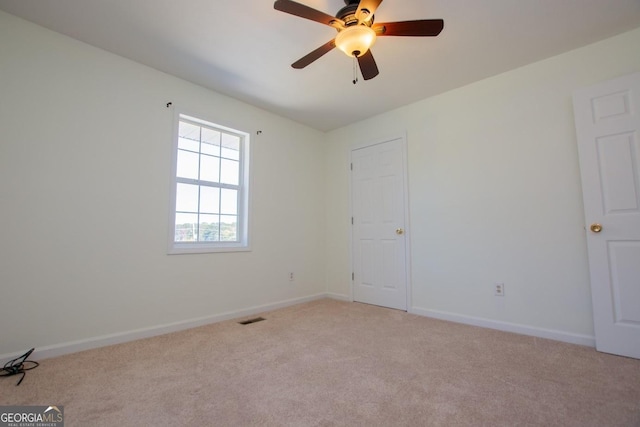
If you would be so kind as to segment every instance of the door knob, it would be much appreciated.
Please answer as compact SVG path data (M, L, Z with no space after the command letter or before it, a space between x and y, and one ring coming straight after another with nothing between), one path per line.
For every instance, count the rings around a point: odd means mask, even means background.
M602 225L597 223L593 223L595 224L591 224L590 229L592 232L596 233L600 233L602 230Z
M397 228L395 231L397 235L401 235L404 234L404 230L401 228Z

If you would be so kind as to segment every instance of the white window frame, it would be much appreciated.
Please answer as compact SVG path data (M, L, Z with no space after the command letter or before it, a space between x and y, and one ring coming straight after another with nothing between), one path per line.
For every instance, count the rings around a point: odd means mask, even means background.
M170 204L169 239L168 254L190 254L224 252L250 251L249 230L250 221L249 212L250 154L250 137L249 133L218 124L212 121L200 118L204 116L186 113L177 109L174 113L171 173L171 191ZM176 192L179 180L177 173L179 123L182 119L191 123L203 125L223 132L232 134L240 137L240 150L238 196L238 214L237 231L238 241L228 242L230 241L175 242Z

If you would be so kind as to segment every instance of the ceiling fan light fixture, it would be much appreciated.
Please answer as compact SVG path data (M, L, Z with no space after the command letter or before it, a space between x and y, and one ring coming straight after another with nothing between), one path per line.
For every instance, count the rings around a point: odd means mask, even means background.
M374 43L376 39L376 32L368 26L364 25L353 25L342 30L338 33L335 39L335 45L348 56L352 57L354 56L359 57L365 54Z

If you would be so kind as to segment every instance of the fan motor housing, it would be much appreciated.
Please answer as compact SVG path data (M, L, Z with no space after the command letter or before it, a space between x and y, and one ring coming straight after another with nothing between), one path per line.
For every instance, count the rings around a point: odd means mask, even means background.
M347 27L358 24L358 20L355 15L357 9L360 2L359 0L344 0L346 6L341 9L337 12L336 17L340 19L344 22ZM374 20L374 15L370 19L363 22L364 25L371 26Z

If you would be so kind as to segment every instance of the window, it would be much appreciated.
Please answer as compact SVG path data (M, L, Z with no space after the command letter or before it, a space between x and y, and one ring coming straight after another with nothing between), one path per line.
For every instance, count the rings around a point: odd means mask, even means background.
M249 134L182 114L178 114L174 139L173 162L174 168L173 178L170 243L169 253L194 253L248 250L248 192Z

